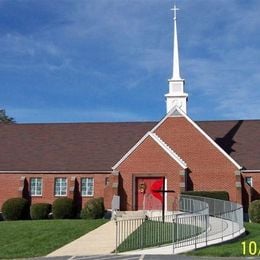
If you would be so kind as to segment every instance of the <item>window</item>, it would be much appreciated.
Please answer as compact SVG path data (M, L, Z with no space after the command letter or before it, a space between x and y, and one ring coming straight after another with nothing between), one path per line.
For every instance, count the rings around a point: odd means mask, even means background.
M105 186L109 185L109 177L105 177Z
M252 187L253 185L253 181L252 177L247 177L246 176L245 181L248 185Z
M30 190L31 196L41 196L42 194L42 178L31 178L30 181Z
M94 178L82 178L81 181L81 195L84 196L93 196L94 194Z
M65 178L55 178L55 196L66 196L67 194L67 179Z

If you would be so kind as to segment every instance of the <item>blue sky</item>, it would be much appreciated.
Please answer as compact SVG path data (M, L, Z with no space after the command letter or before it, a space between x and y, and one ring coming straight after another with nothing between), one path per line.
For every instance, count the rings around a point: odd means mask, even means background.
M172 67L172 43L173 25L171 8L174 2L169 0L24 0L0 0L0 107L6 109L8 114L21 123L42 122L128 121L159 120L165 115L166 108L164 96L168 91L168 79L171 75ZM186 81L186 91L189 95L188 114L195 120L236 119L260 119L260 0L178 0L177 5L181 9L178 13L178 29L180 53L181 75Z

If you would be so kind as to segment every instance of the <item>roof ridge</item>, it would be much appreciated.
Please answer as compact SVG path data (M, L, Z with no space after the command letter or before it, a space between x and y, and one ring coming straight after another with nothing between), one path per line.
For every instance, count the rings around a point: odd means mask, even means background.
M0 126L42 126L52 126L71 125L103 125L110 124L114 125L125 124L155 124L159 122L157 121L124 121L120 122L52 122L32 123L8 123L10 124L2 123L0 121Z

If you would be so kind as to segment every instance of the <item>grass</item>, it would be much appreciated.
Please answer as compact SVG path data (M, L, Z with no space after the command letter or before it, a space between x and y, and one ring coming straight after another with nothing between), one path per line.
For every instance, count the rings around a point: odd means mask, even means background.
M100 219L98 220L52 220L18 221L0 221L0 259L5 258L20 258L42 256L46 255L58 248L83 235L105 223L107 220Z
M117 251L121 252L138 249L152 247L172 243L173 237L173 227L175 232L176 224L158 221L147 220L131 234L118 246ZM192 225L183 224L179 226L179 239L184 239L190 237L200 233L201 229ZM176 231L174 239L177 240Z
M245 235L235 240L219 245L211 246L206 248L198 249L189 253L186 254L188 255L201 256L216 256L223 257L250 256L259 256L260 254L260 224L249 223L245 223L246 233ZM243 249L242 242L245 242L246 245L243 253ZM249 243L251 242L251 247L249 252ZM256 249L255 247L256 244Z

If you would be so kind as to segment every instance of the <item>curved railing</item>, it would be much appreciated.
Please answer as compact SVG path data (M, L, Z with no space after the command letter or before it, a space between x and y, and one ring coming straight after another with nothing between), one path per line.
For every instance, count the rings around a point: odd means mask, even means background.
M182 225L184 222L189 223L196 223L197 226L200 227L202 232L198 235L194 234L193 239L180 239L173 242L175 252L183 252L189 246L189 250L193 248L204 247L208 245L219 243L235 238L244 232L243 219L243 207L239 204L233 202L210 198L186 195L181 195L179 201L179 209L182 213L175 216L175 221L177 225Z
M115 217L116 229L116 252L166 245L171 245L169 253L178 253L213 244L219 243L233 238L244 232L243 221L243 209L241 205L232 202L203 197L192 196L188 195L181 195L178 201L178 212L168 212L163 215L153 216L146 211L142 211L142 215L130 214L129 218L120 216L120 213Z
M183 196L181 196L179 200L179 210L183 212L198 214L209 214L209 204L204 201L197 199L193 197Z

